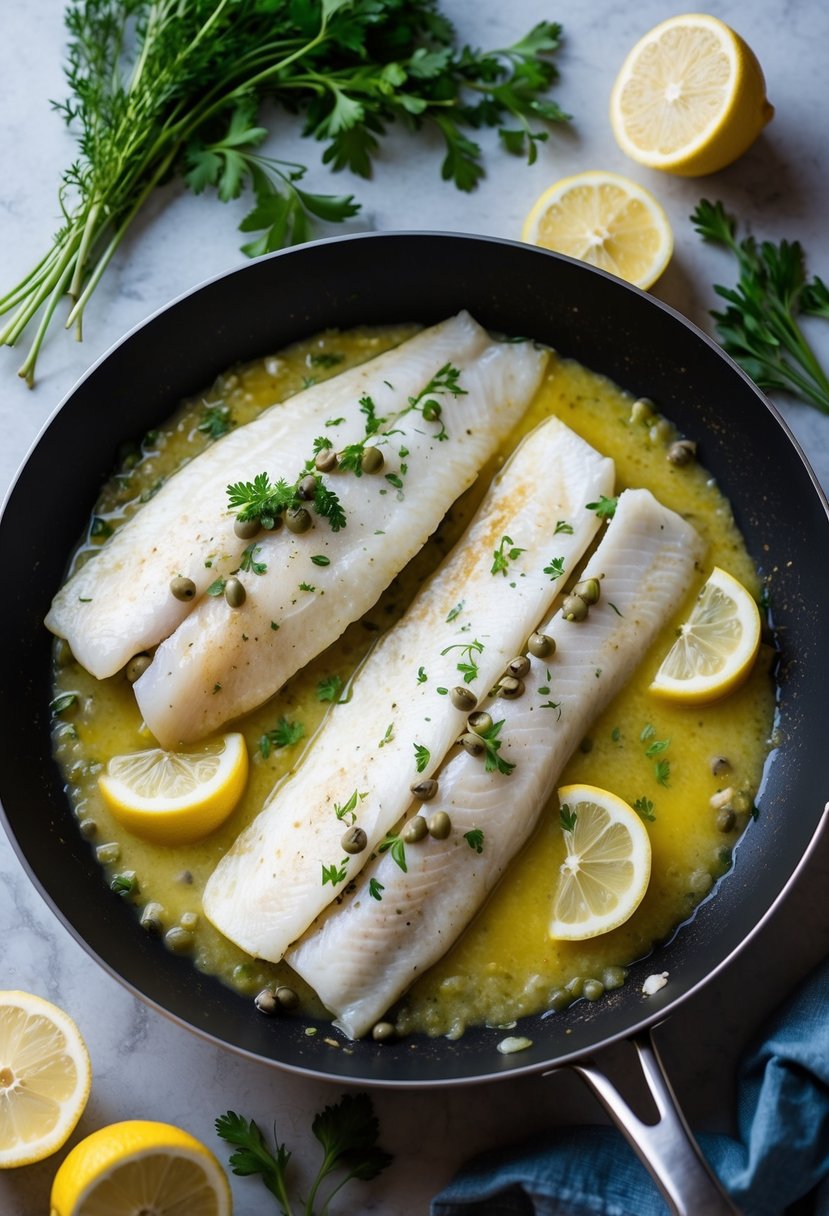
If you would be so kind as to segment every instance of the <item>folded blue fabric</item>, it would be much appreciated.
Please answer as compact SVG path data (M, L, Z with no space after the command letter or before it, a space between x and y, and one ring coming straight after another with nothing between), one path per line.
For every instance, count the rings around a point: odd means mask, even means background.
M698 1138L702 1152L744 1216L778 1216L816 1188L812 1210L816 1216L829 1216L829 959L812 974L767 1025L745 1053L738 1074L738 1137L702 1134ZM431 1203L431 1216L665 1216L668 1208L648 1174L619 1132L605 1126L561 1129L514 1149L488 1153L471 1161Z

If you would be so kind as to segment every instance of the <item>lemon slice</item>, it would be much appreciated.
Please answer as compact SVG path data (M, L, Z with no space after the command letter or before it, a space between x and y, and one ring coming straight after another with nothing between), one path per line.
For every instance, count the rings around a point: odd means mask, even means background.
M689 703L701 703L719 699L737 687L747 678L759 649L761 630L760 614L754 599L738 580L716 566L700 593L688 620L681 625L677 639L663 660L650 687L651 691L667 699Z
M673 252L673 236L669 221L662 207L650 192L631 180L618 174L599 170L585 172L562 179L551 186L538 198L527 216L522 231L524 241L571 256L607 271L641 288L648 288L665 269Z
M550 937L567 940L582 940L605 933L626 921L638 907L647 889L651 868L651 847L647 830L634 810L618 796L592 785L570 785L558 790L560 805L573 827L564 830L567 855L560 871L549 931Z
M714 17L702 13L672 17L653 28L630 51L613 86L610 101L610 120L617 143L626 154L643 165L687 176L710 174L732 163L748 149L775 112L767 100L763 72L751 49L732 29Z
M230 733L185 752L171 752L155 748L111 758L98 780L100 791L113 814L126 828L135 834L160 844L173 845L195 841L215 830L230 814L243 793L248 771L248 758L244 737L239 733Z
M54 1179L51 1195L51 1216L134 1216L145 1213L155 1216L230 1216L232 1204L228 1181L217 1159L199 1140L181 1129L164 1123L134 1120L109 1125L91 1134L72 1150L61 1165Z
M59 1149L71 1134L85 1108L90 1091L91 1069L88 1052L77 1026L67 1013L40 997L20 991L2 991L0 995L0 1168L8 1168L37 1162Z

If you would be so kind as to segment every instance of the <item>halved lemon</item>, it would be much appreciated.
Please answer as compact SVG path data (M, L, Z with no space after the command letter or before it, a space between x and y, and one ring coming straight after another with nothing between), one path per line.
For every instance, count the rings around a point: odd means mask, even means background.
M722 569L715 567L699 594L688 620L680 626L679 636L663 660L650 687L650 691L670 700L691 703L701 703L719 699L742 684L750 672L758 651L761 637L761 621L756 601L739 581Z
M230 1216L232 1209L231 1193L225 1173L213 1154L199 1140L180 1128L159 1122L133 1120L110 1125L91 1134L71 1151L61 1165L54 1179L51 1195L51 1216L135 1216L140 1212L154 1216Z
M231 733L181 753L154 748L111 758L98 780L101 793L114 816L133 833L160 844L173 845L195 841L215 830L229 815L241 797L248 775L248 757L244 737L239 733Z
M641 288L647 288L661 275L670 260L673 249L673 235L666 213L650 192L624 176L606 171L593 170L567 177L553 184L538 198L526 218L522 231L524 241L571 256L607 271Z
M775 112L766 97L766 85L759 62L742 38L717 18L704 14L689 14L669 18L650 30L630 51L611 90L610 118L614 136L621 149L634 160L649 167L688 176L710 174L732 163L748 149Z
M0 995L0 1168L9 1168L37 1162L58 1150L72 1133L86 1106L91 1086L91 1065L85 1044L76 1024L64 1011L38 996L18 991L2 991Z
M560 788L558 794L562 810L571 826L564 831L567 854L560 871L549 931L550 937L567 940L582 940L608 932L625 922L638 907L647 889L651 868L651 847L647 830L636 812L614 793L589 785L572 785Z

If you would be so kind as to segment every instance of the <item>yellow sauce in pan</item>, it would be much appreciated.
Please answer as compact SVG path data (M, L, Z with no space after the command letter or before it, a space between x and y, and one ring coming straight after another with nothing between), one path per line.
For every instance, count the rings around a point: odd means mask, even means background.
M551 942L546 930L564 844L556 805L545 810L537 833L463 937L405 996L396 1015L399 1030L456 1035L472 1023L507 1024L519 1015L559 1007L581 993L581 980L596 979L611 987L623 981L623 969L686 918L729 867L732 848L748 820L771 742L774 710L772 650L764 646L748 684L719 705L686 708L658 702L646 689L705 575L701 576L676 619L668 624L635 677L598 720L563 774L562 784L581 780L613 790L631 803L641 797L651 800L652 878L645 899L628 923L611 933L580 943ZM133 837L110 816L97 790L97 774L110 756L151 746L124 674L97 682L56 643L55 698L77 693L73 703L55 715L54 742L74 814L103 865L102 882L134 873L133 889L118 897L133 900L137 915L153 903L147 931L161 932L170 947L190 953L195 966L252 995L268 984L287 984L300 993L302 1013L321 1014L316 998L285 964L275 966L252 959L222 937L201 914L201 890L217 861L259 810L276 781L295 766L331 703L319 696L348 679L381 630L391 626L469 521L494 470L525 433L551 411L617 463L617 489L641 485L691 520L709 544L705 572L720 564L758 595L759 581L727 503L700 463L677 467L665 459L674 429L656 413L648 417L621 389L576 364L553 357L547 378L527 414L471 490L454 506L434 537L367 614L266 704L233 726L245 735L252 764L245 796L224 826L198 844L167 849ZM104 487L86 538L74 560L81 563L177 466L212 442L210 431L250 421L261 409L299 390L309 380L331 376L399 342L412 328L327 333L222 376L206 394L184 403L172 418L123 455L122 471ZM263 756L259 740L282 719L301 724L301 740ZM735 789L733 827L723 831L710 798L726 787ZM649 742L670 739L659 758L670 765L657 774ZM715 777L710 763L715 756L726 757L731 768ZM250 476L260 471L253 455Z

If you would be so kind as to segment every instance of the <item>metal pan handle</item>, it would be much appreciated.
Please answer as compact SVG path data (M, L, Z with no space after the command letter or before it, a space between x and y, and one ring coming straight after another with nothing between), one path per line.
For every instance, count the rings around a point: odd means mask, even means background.
M658 1116L655 1124L646 1123L639 1118L619 1091L593 1061L580 1061L568 1066L581 1077L594 1092L649 1172L675 1216L739 1216L739 1212L725 1193L704 1159L680 1109L650 1033L645 1032L632 1038L643 1077L655 1104Z

